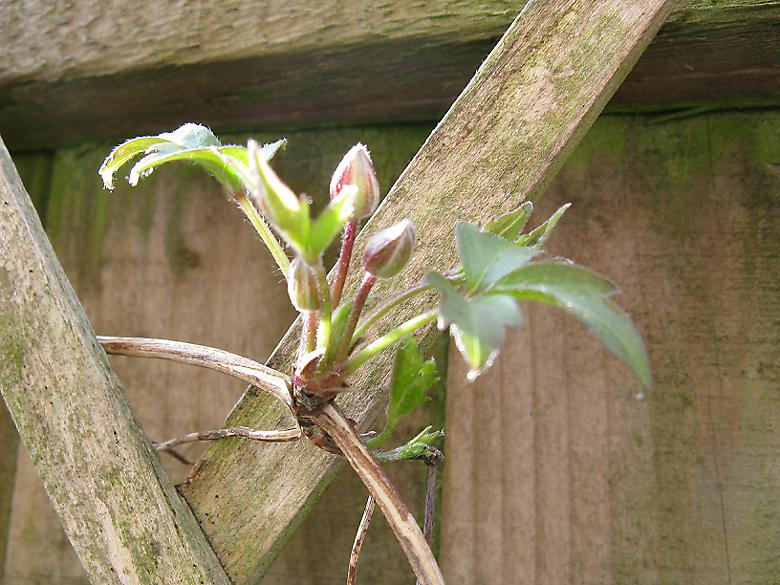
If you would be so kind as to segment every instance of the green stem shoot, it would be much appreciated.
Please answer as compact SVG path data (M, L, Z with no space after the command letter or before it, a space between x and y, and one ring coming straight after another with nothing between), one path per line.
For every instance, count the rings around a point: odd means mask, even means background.
M393 345L402 338L423 326L436 320L438 313L438 309L432 309L403 323L369 344L350 358L346 363L343 372L344 377L351 375L353 373L373 357L385 349Z
M375 308L373 312L360 322L352 337L351 344L355 343L382 317L395 307L409 299L419 294L426 292L431 289L430 285L421 282L392 296L381 303Z
M269 250L280 270L286 279L289 272L290 260L284 252L279 242L272 232L269 226L246 195L244 193L235 195L236 201Z

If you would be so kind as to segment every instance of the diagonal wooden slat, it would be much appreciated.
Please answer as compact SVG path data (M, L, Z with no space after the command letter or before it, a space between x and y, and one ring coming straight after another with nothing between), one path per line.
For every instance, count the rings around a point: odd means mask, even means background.
M126 397L96 340L82 308L60 266L5 147L0 140L0 390L28 451L83 565L94 583L125 584L195 583L229 585L229 581L191 513L170 482L150 444L134 418Z
M420 234L417 252L400 282L383 282L377 291L386 294L420 278L431 269L445 269L454 263L453 223L456 219L481 220L491 213L506 210L527 198L537 198L619 85L674 6L675 1L651 0L640 3L629 0L551 0L531 2L514 22L391 191L382 207L361 235L360 242L377 229L406 217L412 218ZM187 483L182 489L232 580L239 585L255 583L331 477L336 459L311 447L279 445L261 450L239 442L210 447ZM381 390L387 378L389 355L353 377L357 390L342 400L347 412L364 426L374 420L385 398ZM249 391L231 413L228 424L268 428L280 422L262 398ZM282 371L289 370L295 347L293 327L269 363ZM393 317L399 320L431 305L430 297L412 302Z

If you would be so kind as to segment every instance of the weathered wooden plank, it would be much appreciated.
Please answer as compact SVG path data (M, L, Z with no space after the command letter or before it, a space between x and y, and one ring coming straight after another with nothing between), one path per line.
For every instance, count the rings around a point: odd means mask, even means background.
M671 2L656 1L651 3L554 1L531 4L513 25L390 192L387 199L362 234L361 243L371 232L408 216L413 219L419 234L418 250L404 274L404 282L382 282L378 289L385 294L419 279L432 268L445 269L453 264L452 218L475 220L541 194L569 152L599 113L673 6ZM256 582L333 470L334 458L310 446L279 446L259 462L245 443L220 444L209 449L183 490L231 578L239 584ZM362 427L372 422L380 409L390 359L386 356L351 380L357 390L344 397L343 405ZM230 424L248 424L264 428L281 423L262 398L248 392L230 416ZM293 329L270 362L278 369L288 371L296 348ZM411 302L394 316L399 320L431 305L431 298Z
M169 337L214 345L264 360L295 316L273 263L240 213L225 201L218 184L201 171L187 166L164 168L134 190L121 183L111 195L102 188L96 169L112 144L58 151L54 157L48 211L43 224L93 326L98 332ZM203 369L156 361L111 357L112 363L127 393L135 415L153 441L195 430L219 427L245 386ZM277 155L276 166L298 191L308 192L322 203L332 170L351 145L362 140L373 150L385 192L407 164L432 129L429 123L396 128L387 126L347 128L288 133L288 148ZM6 585L86 585L87 578L71 549L28 456L23 452L16 479ZM336 478L333 492L277 560L265 583L302 584L343 581L354 529L351 518L360 516L366 493L348 474ZM404 566L404 557L390 530L379 521L373 528L360 569L364 577L383 573L390 567ZM414 464L390 469L400 488L419 506L425 473ZM174 482L185 478L190 468L163 454L163 461ZM400 585L409 581L411 573L398 571L382 583ZM185 444L180 450L191 460L196 460L203 448ZM257 458L274 447L255 445ZM256 136L260 141L280 138L278 134ZM313 552L312 540L329 543ZM420 427L405 426L406 437ZM245 142L246 136L226 139Z
M619 300L631 313L647 340L655 387L643 403L632 399L639 385L579 324L550 308L527 306L526 327L514 334L492 370L474 384L466 384L460 357L451 359L447 416L448 429L442 552L443 569L450 585L492 582L562 585L572 583L706 583L711 584L772 583L780 573L780 367L780 284L777 268L780 257L780 172L780 115L773 113L707 115L666 125L648 125L652 118L602 117L562 171L540 204L540 218L565 201L575 202L547 247L555 253L570 257L614 278L626 293Z
M6 58L0 70L0 131L12 149L44 147L81 140L159 130L182 123L182 114L221 129L363 122L369 121L439 119L526 1L464 2L445 0L360 3L360 7L335 0L267 2L260 6L232 0L215 4L209 0L171 3L83 0L66 6L38 0L17 0L0 4L0 49ZM665 108L696 105L714 100L775 100L780 97L778 0L686 0L671 18L614 100L621 107Z
M4 144L0 144L0 384L4 399L25 444L85 568L95 582L118 583L202 582L228 585L228 580L198 525L159 465L159 461L134 419L126 399L94 337L84 313L53 252Z
M24 447L19 445L19 437L10 414L4 403L0 403L0 583L8 583L5 572L7 552L13 537L9 534L13 503L18 501L13 497L17 470L17 455L20 448L25 458ZM38 212L45 207L49 186L52 157L50 153L36 153L18 157L15 162L20 177Z

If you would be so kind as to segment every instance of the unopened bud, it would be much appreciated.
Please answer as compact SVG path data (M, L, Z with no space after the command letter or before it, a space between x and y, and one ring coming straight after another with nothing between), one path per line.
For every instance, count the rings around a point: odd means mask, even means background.
M338 197L345 186L350 185L357 187L357 191L354 202L355 207L354 216L357 219L368 217L373 214L378 205L380 196L379 184L374 167L367 149L363 144L357 144L349 150L337 167L332 177L330 187L330 195L331 199Z
M415 232L412 222L407 218L396 224L379 232L368 240L363 256L363 266L368 273L380 278L389 278L396 275L405 267L408 262L415 244Z
M293 260L290 265L288 277L288 293L292 303L298 311L315 311L320 309L320 296L318 292L317 277L315 270L303 261L302 257L296 256Z
M286 184L281 181L265 159L256 141L250 140L248 146L250 166L255 174L256 194L260 208L268 219L281 231L288 231L293 230L301 223L301 216L305 213L304 204Z

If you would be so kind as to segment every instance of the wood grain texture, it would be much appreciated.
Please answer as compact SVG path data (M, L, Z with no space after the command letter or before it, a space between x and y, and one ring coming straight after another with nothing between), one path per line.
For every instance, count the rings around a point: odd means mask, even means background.
M420 235L417 250L401 281L383 281L378 290L385 294L418 280L431 269L447 269L455 262L452 219L476 220L540 195L573 146L586 131L670 11L673 3L659 1L638 6L632 2L574 2L542 2L530 6L516 21L408 167L357 241L359 250L368 235L403 218L412 218ZM208 449L183 491L232 579L239 584L257 582L332 472L334 459L311 447L281 445L259 462L243 443L216 445ZM384 403L382 390L388 379L390 358L387 354L350 380L357 390L344 398L345 411L363 427L373 422ZM260 396L248 392L232 412L228 423L270 428L280 421ZM274 368L288 372L296 346L294 327L269 361ZM431 298L416 299L394 315L394 319L403 319L431 305ZM346 290L355 290L354 277Z
M613 278L625 292L618 300L635 319L648 344L655 387L643 403L632 399L640 385L582 326L552 308L527 305L525 327L514 333L492 371L472 385L465 382L465 368L457 355L450 360L442 553L443 569L449 585L492 582L540 584L607 583L722 585L775 582L780 571L780 368L780 284L777 268L780 257L780 114L770 113L708 115L668 124L648 124L653 118L604 117L597 123L541 201L537 222L565 201L575 202L550 241L550 251L572 258Z
M6 407L4 401L0 405L0 582L3 582L6 556L8 545L15 479L17 467L17 453L19 449L18 435L11 416ZM20 176L36 208L40 212L42 202L48 192L51 170L52 157L49 153L21 155L14 161Z
M197 523L162 470L157 457L135 421L125 395L112 374L81 307L56 258L4 144L0 143L0 324L0 389L22 438L86 570L94 580L103 583L199 582L228 585L227 579Z
M97 332L155 335L209 343L264 360L294 317L274 264L240 213L227 204L217 183L199 170L186 166L163 168L134 190L121 183L111 195L102 188L96 169L113 144L60 150L53 156L49 195L39 197L48 211L44 221L57 253ZM206 370L158 361L114 357L111 361L128 394L134 413L152 440L161 440L194 430L219 427L243 390L243 384ZM371 147L385 193L430 132L430 124L399 127L365 127L288 133L288 149L277 155L276 168L299 191L310 192L321 205L333 170L347 149L359 140ZM6 585L87 585L87 578L62 529L23 446L15 486ZM344 577L354 527L365 500L364 490L346 474L335 479L334 494L326 496L327 504L310 519L275 564L267 583L316 583L318 578L337 583ZM388 564L404 566L404 556L386 525L379 519L372 528L362 564L363 576L380 574ZM391 473L419 514L424 480L422 466L393 466ZM162 460L175 482L183 480L190 469L163 453ZM415 434L430 412L399 429L407 437ZM204 447L184 444L178 448L193 461ZM392 584L401 585L410 579L410 572L399 571ZM27 156L17 158L20 168L33 168ZM275 447L256 445L258 459ZM312 552L311 540L329 543ZM256 136L260 141L279 138L279 134ZM25 175L31 189L34 183L30 172ZM313 561L320 571L308 570ZM241 142L247 137L226 137Z
M230 0L216 4L210 0L163 2L9 0L0 4L0 50L6 56L0 70L0 132L13 150L162 130L183 123L182 113L221 130L254 127L289 128L293 125L439 119L527 0L476 1L432 0L375 1L356 5L333 0L250 3ZM737 102L780 99L778 0L685 0L614 99L621 108L665 108L698 105L728 98Z

